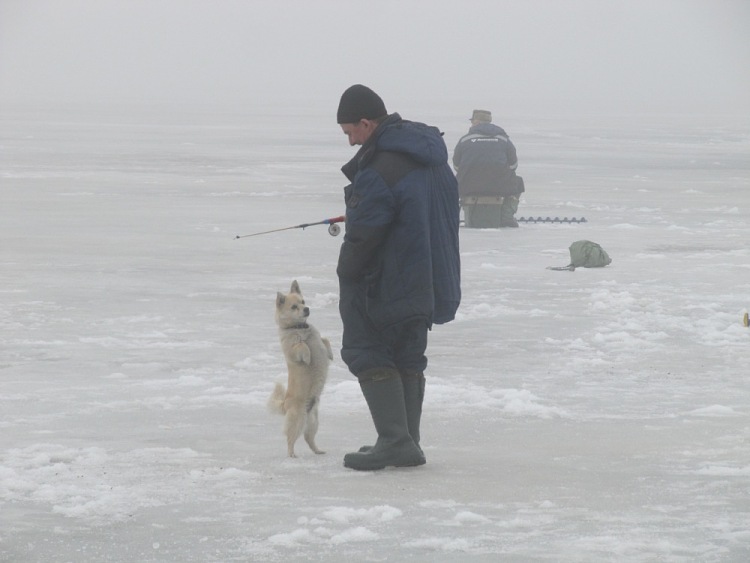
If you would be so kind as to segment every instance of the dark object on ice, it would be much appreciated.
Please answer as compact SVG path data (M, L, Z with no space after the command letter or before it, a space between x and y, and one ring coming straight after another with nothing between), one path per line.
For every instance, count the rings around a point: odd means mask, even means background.
M574 217L569 218L565 217L562 219L556 217L553 219L549 217L544 218L540 217L535 218L530 216L531 217L521 217L516 220L520 222L531 223L583 223L587 222L585 217L578 218Z

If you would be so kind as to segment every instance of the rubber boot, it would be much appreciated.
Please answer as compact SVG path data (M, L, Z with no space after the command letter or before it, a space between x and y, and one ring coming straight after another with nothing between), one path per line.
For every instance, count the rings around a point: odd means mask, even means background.
M503 198L503 202L500 208L500 228L517 228L519 225L514 216L518 209L519 199L517 196L507 196Z
M402 384L404 391L404 397L407 415L407 423L409 432L415 444L419 447L420 441L420 426L425 389L425 378L422 372L408 371L401 371L401 378Z
M420 443L420 426L425 389L425 378L422 372L402 370L400 372L401 380L404 391L404 396L407 418L407 424L408 430L414 442L421 450ZM371 450L375 446L367 445L360 448L358 452L366 452Z
M414 442L409 434L404 396L404 390L400 376L395 369L383 369L364 377L360 377L360 386L369 408L378 436L376 443L369 451L345 454L343 466L357 470L378 470L390 466L402 467L423 465L426 461L424 455Z

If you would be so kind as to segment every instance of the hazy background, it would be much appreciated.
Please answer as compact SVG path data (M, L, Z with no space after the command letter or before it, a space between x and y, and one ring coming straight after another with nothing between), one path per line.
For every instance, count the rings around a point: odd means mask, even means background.
M325 1L0 0L0 562L147 563L225 561L464 561L747 563L750 559L750 381L746 374L750 331L740 321L750 305L750 40L749 1L435 1ZM518 216L587 217L586 224L522 224L520 229L461 229L463 299L457 320L430 333L428 385L422 436L429 463L422 468L364 474L343 470L342 455L373 437L372 421L357 384L340 359L341 328L335 267L341 241L319 226L237 241L233 237L338 216L344 211L340 166L355 154L334 119L342 89L361 80L381 92L389 110L442 127L450 151L467 128L472 107L490 108L516 142L526 187ZM273 301L296 278L313 308L313 321L337 351L322 401L320 443L329 455L315 456L299 445L299 459L286 458L281 419L264 408L274 382L286 376L273 321ZM568 264L570 243L582 238L600 242L614 260L609 267L557 273L544 268Z
M411 0L272 0L241 1L155 0L0 0L0 102L120 102L262 106L286 101L335 110L340 92L351 83L364 82L382 94L390 111L401 111L411 103L456 101L469 108L485 106L498 112L589 113L675 112L696 113L749 113L750 103L750 3L745 0L516 0Z

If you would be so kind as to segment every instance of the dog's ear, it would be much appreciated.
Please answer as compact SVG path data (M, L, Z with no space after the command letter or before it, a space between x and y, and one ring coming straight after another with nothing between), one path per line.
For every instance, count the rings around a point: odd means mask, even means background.
M280 292L277 292L276 304L277 308L280 308L284 303L286 298L285 295Z
M302 294L301 293L301 292L298 282L294 280L291 285L290 293Z

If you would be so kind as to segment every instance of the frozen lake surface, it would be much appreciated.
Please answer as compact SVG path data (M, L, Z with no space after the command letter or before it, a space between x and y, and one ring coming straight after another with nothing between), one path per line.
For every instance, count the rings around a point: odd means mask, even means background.
M463 301L456 321L431 332L422 436L427 466L362 474L342 468L343 454L373 440L374 429L357 384L336 355L321 402L320 457L298 444L299 459L287 459L281 418L266 412L266 398L285 371L272 314L275 296L297 278L312 309L311 320L338 352L341 336L335 269L340 241L318 226L237 241L235 236L334 217L344 211L340 166L354 153L330 114L277 107L244 112L3 108L0 126L0 562L398 561L746 561L750 559L750 332L741 321L750 304L750 121L745 117L575 118L514 116L498 120L516 143L527 188L518 216L586 217L584 224L523 224L516 230L462 230ZM600 242L614 260L607 268L559 272L545 269L569 263L568 245L581 238ZM445 131L450 153L467 125L465 107L402 111L403 117L433 123Z

